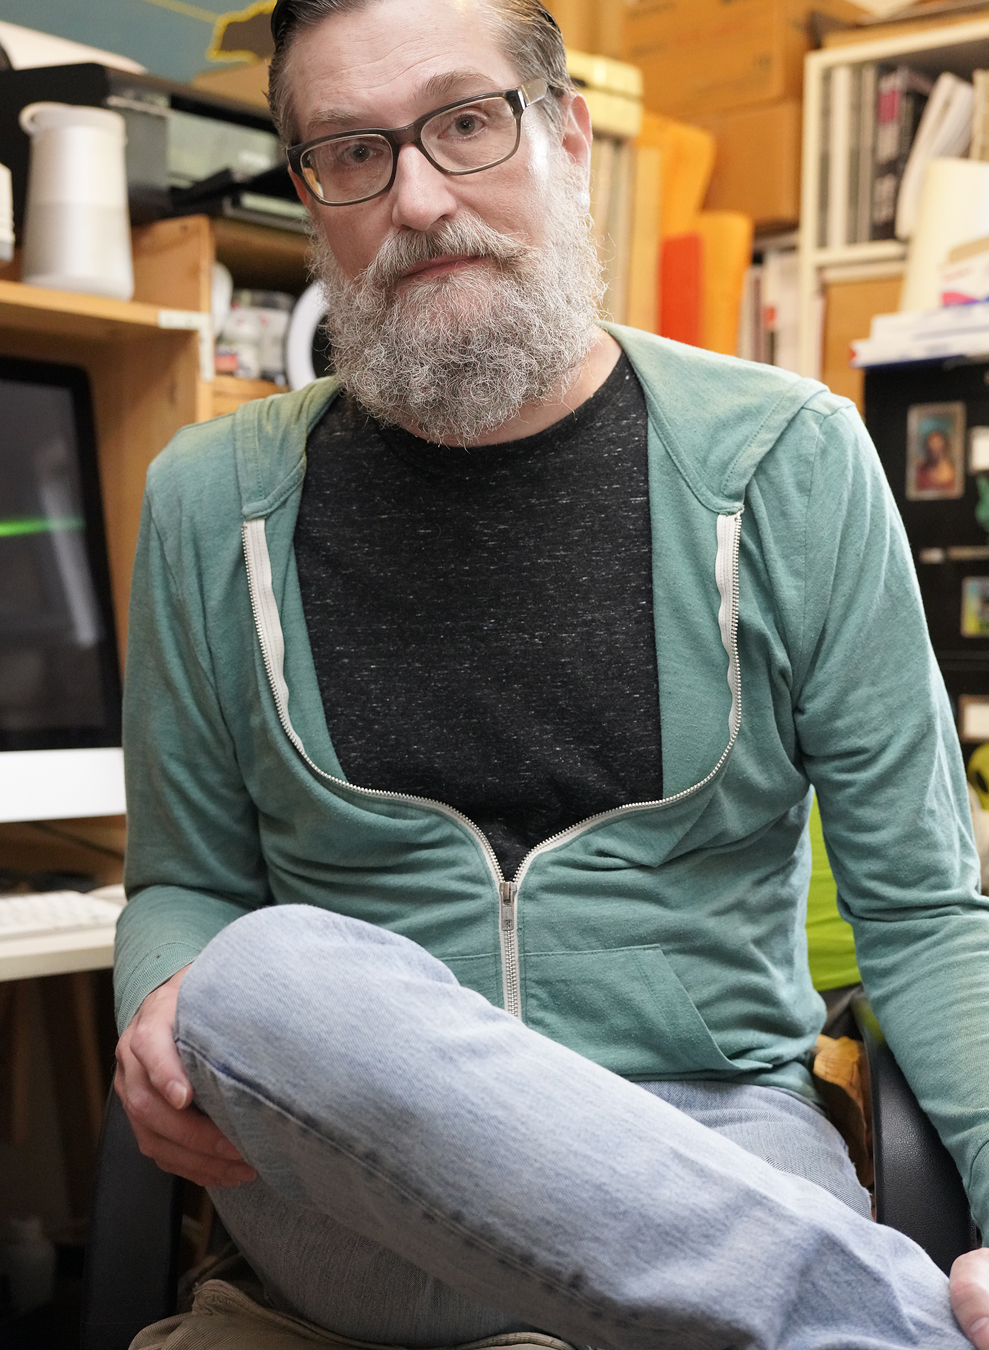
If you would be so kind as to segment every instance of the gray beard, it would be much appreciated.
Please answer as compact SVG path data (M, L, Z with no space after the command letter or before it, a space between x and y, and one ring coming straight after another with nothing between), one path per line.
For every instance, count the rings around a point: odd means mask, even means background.
M473 214L458 216L432 233L405 231L388 237L374 261L353 281L346 279L322 237L314 235L315 273L324 287L328 316L326 322L336 372L355 399L381 424L403 426L434 442L468 446L515 417L525 405L565 392L589 354L603 291L602 270L575 175L564 170L551 189L552 226L546 243L538 249L494 230ZM399 293L395 282L411 267L446 253L488 258L490 264L423 281L411 280Z

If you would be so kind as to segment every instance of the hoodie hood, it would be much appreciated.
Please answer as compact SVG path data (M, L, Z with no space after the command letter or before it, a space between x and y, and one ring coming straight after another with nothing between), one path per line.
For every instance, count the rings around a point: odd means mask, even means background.
M742 362L609 322L601 325L624 349L644 388L652 430L699 503L718 515L740 512L749 481L789 423L806 405L824 399L834 408L840 403L819 382L799 377L775 367ZM293 393L248 403L234 413L237 467L244 520L268 516L299 484L306 468L304 448L308 435L342 388L337 377L327 377ZM731 415L726 417L723 402L711 397L712 384L722 381L733 389ZM744 367L745 381L736 378Z

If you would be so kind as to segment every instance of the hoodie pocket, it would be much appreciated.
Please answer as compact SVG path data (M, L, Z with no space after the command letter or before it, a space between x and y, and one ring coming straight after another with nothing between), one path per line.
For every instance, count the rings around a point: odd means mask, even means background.
M659 1078L721 1077L770 1069L768 1062L749 1058L728 1059L718 1046L693 1001L658 945L612 949L526 953L523 964L523 1019L529 1027L623 1076L640 1079Z

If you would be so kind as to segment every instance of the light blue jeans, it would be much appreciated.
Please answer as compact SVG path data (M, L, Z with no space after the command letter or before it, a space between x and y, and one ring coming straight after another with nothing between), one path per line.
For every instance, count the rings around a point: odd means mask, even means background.
M951 1316L946 1278L908 1238L871 1222L837 1135L815 1110L783 1092L705 1084L633 1085L532 1031L457 982L446 966L400 935L310 907L264 909L230 925L201 953L180 988L175 1036L199 1103L260 1173L256 1183L212 1192L220 1216L279 1306L355 1339L408 1346L444 1345L512 1330L539 1329L574 1343L622 1350L885 1350L894 1346L962 1350L969 1345Z

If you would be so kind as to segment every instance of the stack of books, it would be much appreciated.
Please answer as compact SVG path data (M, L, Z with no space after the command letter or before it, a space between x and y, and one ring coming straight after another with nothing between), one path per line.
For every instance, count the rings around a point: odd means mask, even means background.
M924 167L931 158L964 156L989 160L989 71L975 71L972 84L946 71L935 81L906 65L865 63L833 66L825 73L822 94L822 127L818 235L818 246L832 248L878 240L909 239L913 233Z
M762 249L752 267L747 270L739 321L738 340L735 354L743 359L764 363L799 372L798 330L799 322L799 302L797 253L793 247Z
M853 342L853 366L862 367L955 357L972 358L989 356L989 300L976 303L948 306L938 309L877 315L872 319L870 338Z

